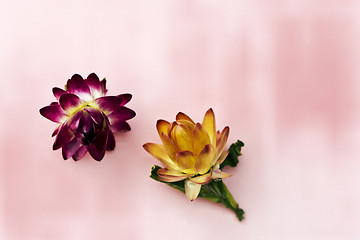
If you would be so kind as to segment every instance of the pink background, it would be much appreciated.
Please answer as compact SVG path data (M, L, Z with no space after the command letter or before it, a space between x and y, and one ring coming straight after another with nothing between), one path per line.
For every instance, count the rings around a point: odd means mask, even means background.
M0 127L0 240L19 240L176 239L241 239L245 240L270 239L360 239L360 168L359 155L360 133L360 50L360 0L301 0L217 1L213 0L151 1L79 0L75 1L19 0L2 2L0 10L0 70L1 74L0 103L1 110ZM213 107L219 129L230 125L230 143L239 138L246 143L239 168L227 170L234 176L224 181L246 213L246 221L238 222L233 213L222 206L199 199L190 203L183 194L149 178L151 166L159 163L140 147L147 142L160 142L155 129L155 121L160 118L173 120L177 112L183 111L199 122L209 107ZM91 71L108 79L109 94L133 93L133 100L127 105L137 112L137 117L130 121L133 131L116 137L117 147L99 163L87 157L79 162L62 160L60 151L51 151L53 140L50 136L56 125L41 116L37 110L54 100L50 88L63 85L76 72L86 77Z

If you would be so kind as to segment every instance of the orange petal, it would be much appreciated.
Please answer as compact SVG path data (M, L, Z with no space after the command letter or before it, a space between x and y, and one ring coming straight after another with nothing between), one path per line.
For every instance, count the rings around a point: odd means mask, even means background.
M176 116L176 121L181 120L186 120L190 122L194 125L195 125L194 121L187 115L181 112L179 112Z
M200 123L197 123L195 126L193 134L194 136L194 153L198 154L203 150L206 145L211 144L211 140L210 140L209 136Z
M167 130L169 125L170 125L170 123L164 120L161 119L157 121L156 126L159 136L160 136L160 138L162 133L167 134L168 134Z
M214 113L211 107L205 114L202 124L202 126L209 136L213 145L215 146L216 140L216 126Z
M212 173L212 177L210 178L214 179L223 178L231 177L233 175L224 172L219 169L216 169L218 170L214 170Z
M214 161L215 151L211 144L209 144L205 146L205 147L200 153L197 161L195 165L195 170L196 168L197 173L202 174L206 173L212 167L211 163Z
M192 201L197 198L197 197L199 193L201 188L201 184L198 184L193 182L189 180L186 180L185 183L185 193L188 199Z
M201 175L196 177L190 178L191 181L198 184L204 184L208 183L211 179L211 173L207 173L209 174Z
M181 151L176 154L176 163L178 167L182 170L191 169L189 170L194 169L195 163L197 159L197 156L193 153L189 151Z
M171 138L174 142L180 151L191 151L191 153L194 149L193 142L193 132L187 127L185 125L179 124L174 127L174 134L171 135Z
M143 148L154 157L157 159L165 165L170 167L174 167L175 165L168 155L164 146L159 144L151 143L147 143L143 145Z
M176 146L173 142L168 136L163 133L161 133L161 139L165 148L166 151L169 157L174 161L175 161L176 157L176 153L179 152L178 148Z
M215 150L216 149L215 159L218 159L224 150L226 143L228 139L229 133L229 126L225 127L219 136L217 140L216 146Z

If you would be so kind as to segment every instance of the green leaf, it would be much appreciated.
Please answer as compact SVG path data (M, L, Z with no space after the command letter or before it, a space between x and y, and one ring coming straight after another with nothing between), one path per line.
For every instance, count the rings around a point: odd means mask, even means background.
M225 166L236 167L239 162L238 158L241 154L241 149L244 145L243 141L237 140L238 141L234 143L230 146L228 155L224 161L220 166L220 169L223 169Z

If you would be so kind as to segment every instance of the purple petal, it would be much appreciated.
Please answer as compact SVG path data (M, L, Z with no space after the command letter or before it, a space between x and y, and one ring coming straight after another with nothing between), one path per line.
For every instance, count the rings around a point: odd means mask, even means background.
M71 79L69 79L66 86L69 93L73 93L73 94L77 95L84 100L88 100L92 99L90 90L87 84L83 78L79 75L78 74L74 74Z
M83 113L83 111L79 111L77 112L73 115L69 121L69 126L72 131L75 132L79 125L80 119L82 117Z
M46 118L52 121L57 123L61 122L66 115L65 113L59 104L52 104L54 105L47 106L40 109L40 114Z
M58 101L61 96L62 95L68 92L66 92L66 91L60 88L56 87L55 87L52 89L53 93L53 94Z
M101 86L100 81L98 77L95 73L91 73L87 78L85 81L90 89L92 93L94 93L93 90L98 91L100 92L101 90Z
M114 149L116 144L115 141L114 135L110 129L108 133L107 145L106 150L112 150Z
M63 124L63 125L60 129L56 137L56 139L53 146L53 150L57 150L58 149L62 146L68 143L74 136L73 132L71 130L68 125L69 124Z
M101 125L103 124L104 118L103 114L99 111L93 108L87 107L89 108L85 108L85 109L89 114L92 119L96 124Z
M73 156L80 148L82 146L80 142L75 138L73 140L62 146L62 153L64 160L65 160Z
M65 111L67 111L72 108L75 108L84 103L79 97L75 95L70 93L71 94L64 94L60 97L59 101L61 106L64 110Z
M117 122L111 125L111 129L115 131L116 132L126 132L131 130L131 129L130 125L127 122L123 121L119 121L121 122Z
M56 128L52 134L52 138L53 137L58 134L59 130L60 130L60 126L57 128Z
M127 103L132 99L132 95L128 93L124 94L123 94L116 96L119 97L123 100L122 101L120 105L123 106Z
M95 137L96 135L94 131L93 122L89 114L85 111L83 111L83 113L80 119L78 127L75 132L76 135L83 144L86 145L90 144Z
M110 131L105 130L101 132L100 133L93 142L93 143L88 146L87 147L88 150L90 154L95 160L100 161L102 160L105 154L106 147L107 143L108 133Z
M114 111L110 114L107 116L113 121L111 122L122 121L128 120L136 116L136 113L132 110L126 107L122 106L118 106L115 111Z
M95 100L102 110L111 112L116 110L120 105L122 103L122 99L118 97L114 96L106 96L98 98Z
M106 79L105 78L100 82L101 86L101 91L103 96L105 96L107 92L106 85Z
M83 158L87 152L87 148L85 146L81 146L72 157L75 161L77 161Z

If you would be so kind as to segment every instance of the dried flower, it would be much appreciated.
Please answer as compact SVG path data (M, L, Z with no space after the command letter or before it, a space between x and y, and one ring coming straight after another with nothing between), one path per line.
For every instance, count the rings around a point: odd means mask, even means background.
M123 94L116 96L105 96L107 92L106 85L106 78L100 81L98 77L95 73L91 73L85 80L80 75L75 74L68 80L64 90L58 87L53 88L53 93L57 100L49 105L40 109L40 114L46 118L59 124L59 126L52 135L56 137L53 147L53 151L62 148L62 155L65 160L71 157L75 160L81 159L88 151L95 160L100 161L103 159L106 150L113 150L115 147L115 140L113 132L123 132L130 131L130 125L125 121L135 117L135 111L123 106L131 100L132 94Z

